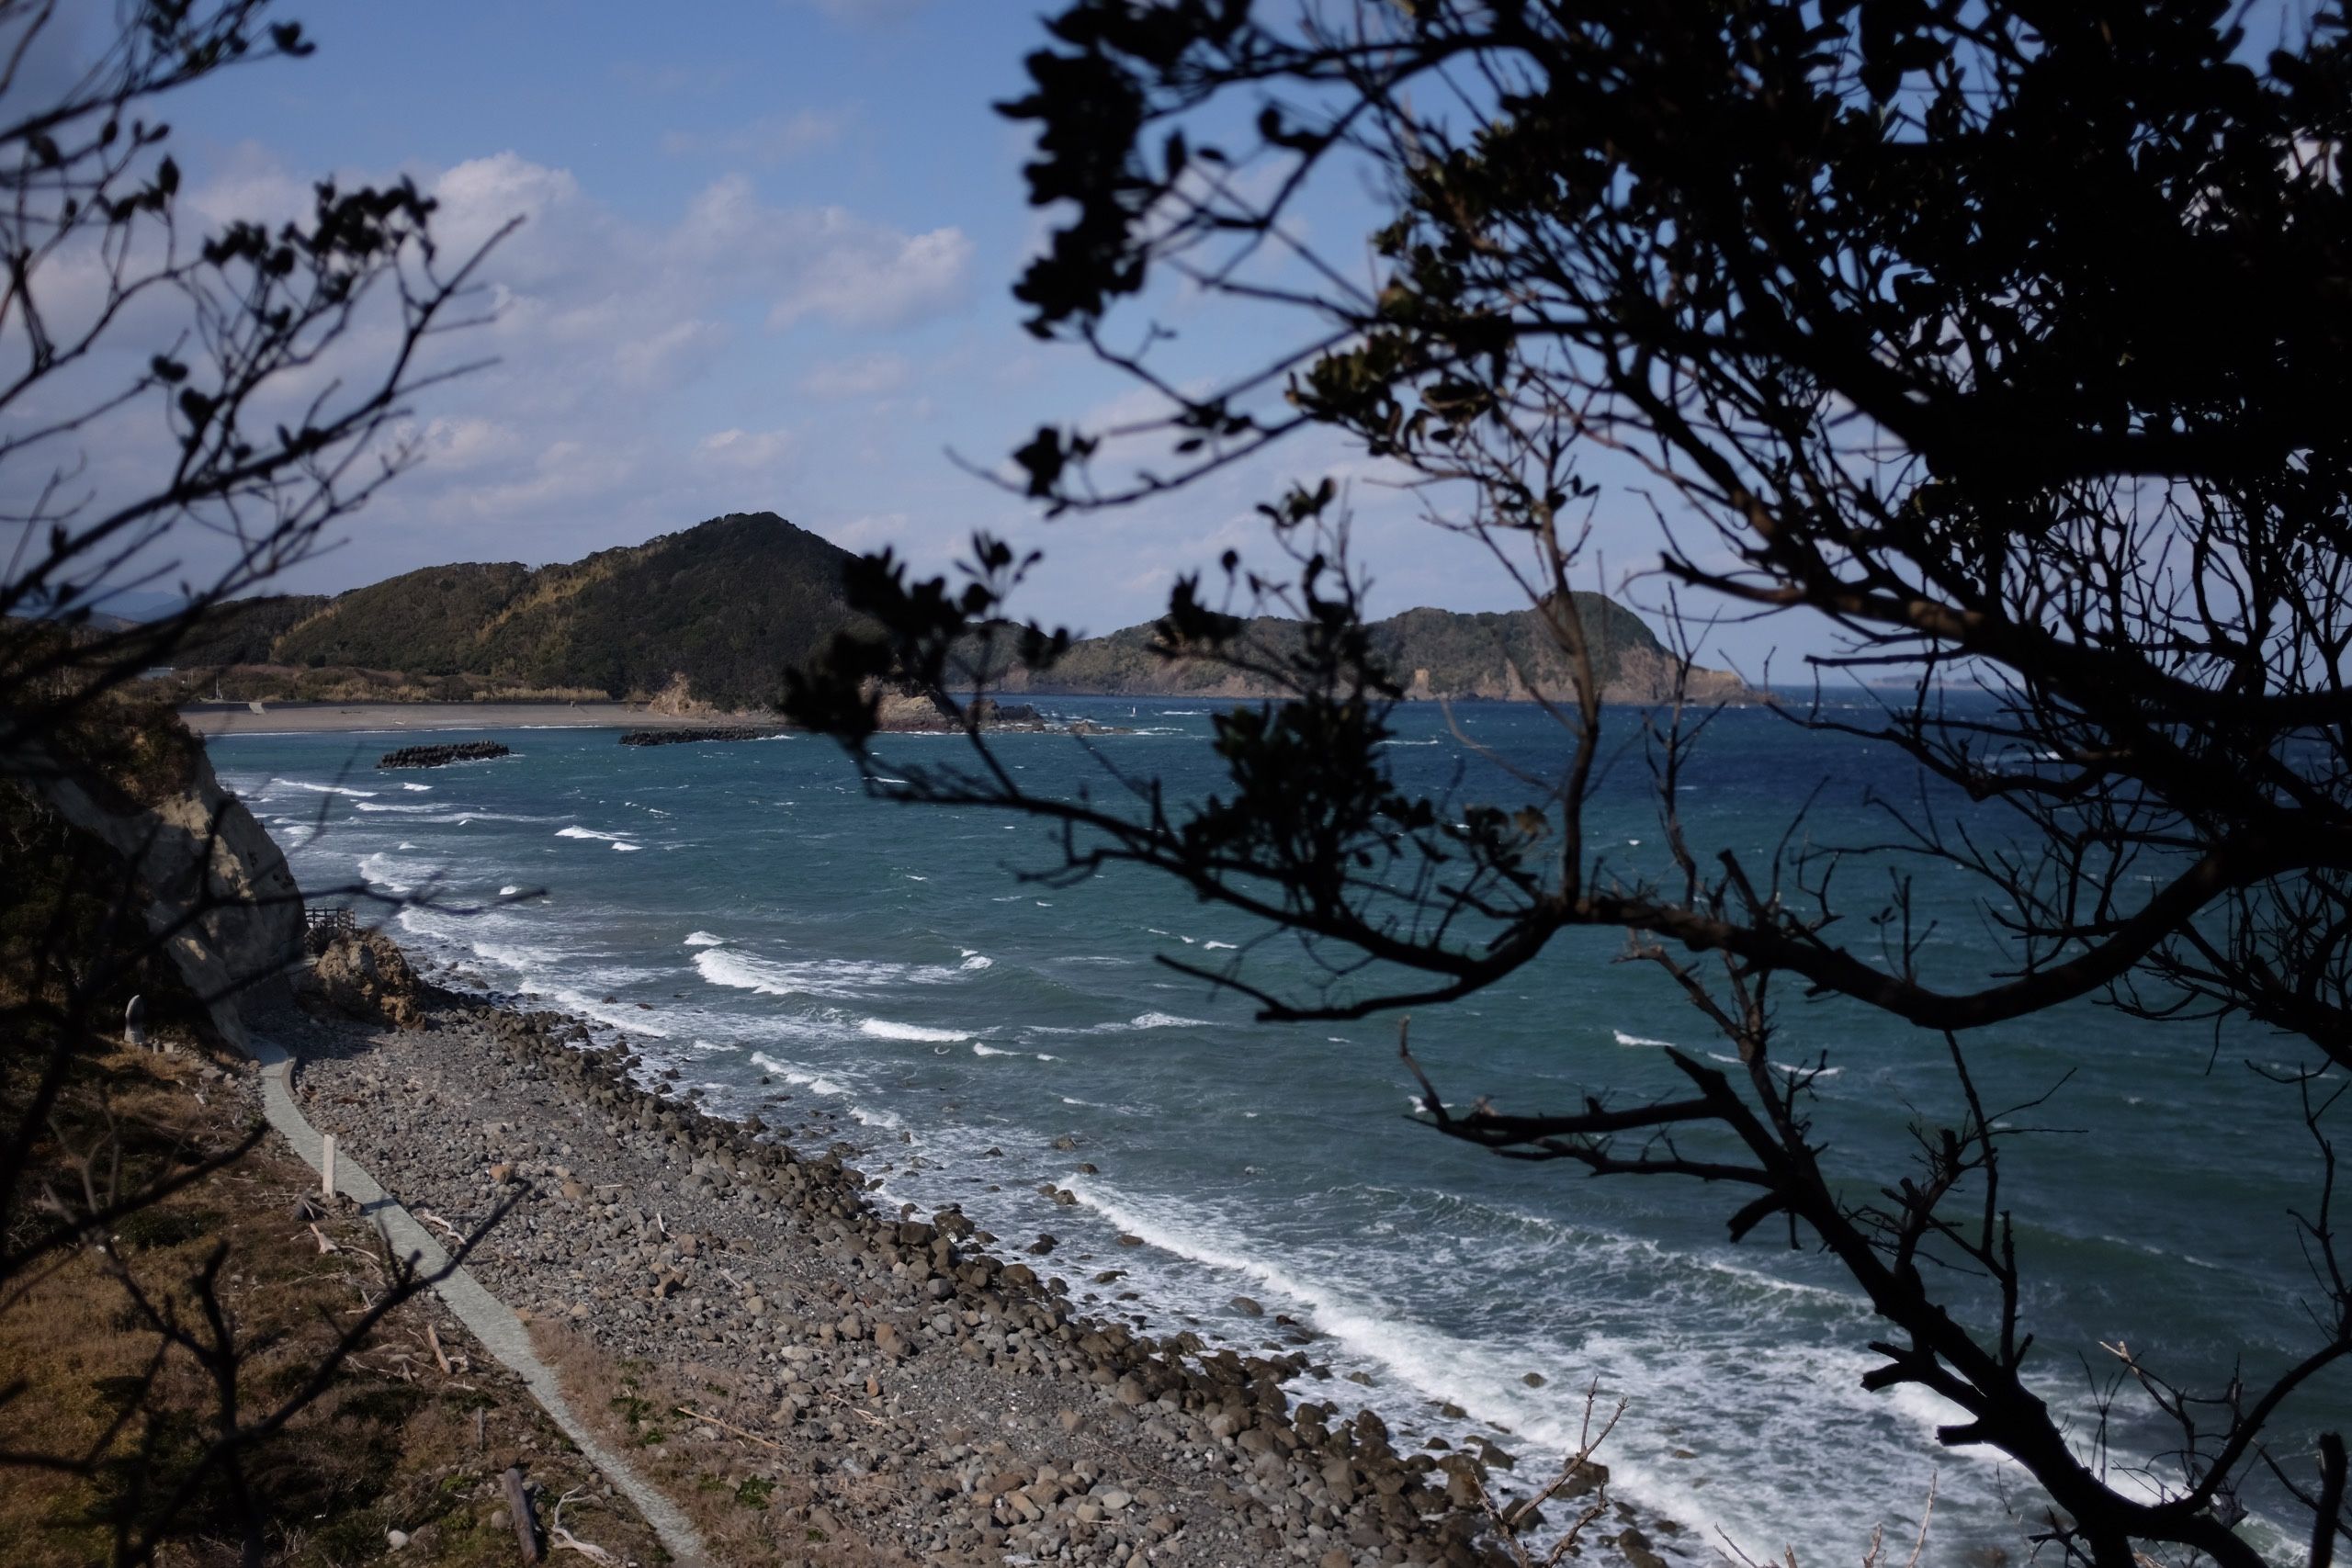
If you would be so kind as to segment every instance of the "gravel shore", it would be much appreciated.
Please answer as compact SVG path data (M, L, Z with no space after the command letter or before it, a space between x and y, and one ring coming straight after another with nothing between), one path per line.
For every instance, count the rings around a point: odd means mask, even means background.
M417 1212L466 1230L510 1200L514 1207L473 1262L485 1285L556 1336L571 1337L619 1367L654 1367L698 1397L690 1418L644 1409L616 1388L584 1390L649 1454L753 1443L809 1497L789 1524L814 1542L844 1531L883 1556L929 1562L1148 1562L1180 1568L1300 1562L1321 1568L1509 1562L1479 1502L1482 1483L1503 1506L1556 1474L1557 1456L1514 1456L1495 1446L1414 1449L1370 1413L1285 1395L1285 1383L1324 1376L1303 1333L1249 1350L1213 1348L1188 1332L1159 1340L1079 1315L1062 1281L997 1252L959 1212L876 1213L853 1147L715 1118L662 1093L650 1066L563 1014L514 1011L446 994L425 1010L425 1028L399 1031L295 1015L269 1027L303 1062L295 1081L306 1112ZM1611 1500L1586 1533L1581 1560L1654 1568L1651 1525ZM1555 1527L1591 1506L1607 1471L1594 1464L1549 1506Z

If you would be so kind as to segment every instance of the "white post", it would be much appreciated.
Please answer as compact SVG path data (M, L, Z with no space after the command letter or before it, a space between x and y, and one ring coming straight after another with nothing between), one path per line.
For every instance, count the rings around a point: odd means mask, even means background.
M334 1134L322 1134L322 1194L331 1201L336 1195L335 1172L336 1140Z

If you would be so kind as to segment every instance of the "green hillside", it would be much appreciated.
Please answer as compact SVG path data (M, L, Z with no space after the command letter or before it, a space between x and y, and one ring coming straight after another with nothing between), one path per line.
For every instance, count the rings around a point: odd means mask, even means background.
M268 663L277 640L297 625L325 608L333 601L322 595L276 595L232 601L220 605L174 650L174 662L187 667Z
M535 570L514 563L461 563L416 570L329 599L285 595L224 604L179 658L180 680L192 695L219 691L234 699L373 701L679 696L732 710L775 704L786 670L821 652L836 631L857 623L842 592L847 552L770 513L729 514L668 536ZM1571 698L1567 661L1536 612L1464 615L1422 607L1370 626L1372 654L1413 698ZM1140 626L1078 643L1048 671L1014 671L1004 684L1014 692L1248 698L1273 694L1212 659L1164 656L1154 626ZM1672 660L1637 615L1600 594L1576 595L1607 700L1653 703L1669 694ZM1299 624L1263 617L1250 623L1249 638L1276 654L1298 647ZM1695 688L1705 700L1747 700L1735 678L1702 671Z
M1419 607L1368 626L1372 658L1415 699L1477 698L1573 700L1569 660L1535 611L1466 614ZM1155 627L1147 624L1080 642L1049 671L1011 682L1033 694L1243 697L1273 694L1268 685L1213 659L1167 656ZM1606 701L1655 702L1670 694L1672 657L1636 614L1600 593L1577 592L1575 598ZM1299 623L1263 617L1250 621L1245 639L1255 648L1280 656L1299 647ZM1713 671L1694 671L1693 690L1712 702L1746 696L1736 679Z
M463 563L413 571L326 600L264 599L226 606L183 664L293 667L295 684L279 688L288 696L329 690L328 673L369 672L387 695L429 687L434 693L593 692L617 697L664 693L684 676L687 696L726 708L773 703L785 669L817 651L853 618L840 587L846 552L771 513L729 514L673 535L534 570L516 563Z
M414 571L339 595L315 615L289 629L275 645L272 661L310 667L353 666L430 676L477 671L481 628L529 582L532 573L518 563L461 563Z

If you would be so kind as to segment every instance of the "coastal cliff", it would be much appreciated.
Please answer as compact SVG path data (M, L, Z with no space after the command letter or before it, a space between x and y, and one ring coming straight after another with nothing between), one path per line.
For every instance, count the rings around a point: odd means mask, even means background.
M240 1003L250 992L275 987L300 953L304 920L301 897L281 851L244 805L220 788L206 752L169 712L143 712L108 735L109 751L85 753L69 735L62 743L28 749L7 761L8 775L73 828L98 841L119 862L138 900L148 931L223 1039L242 1048L248 1042Z

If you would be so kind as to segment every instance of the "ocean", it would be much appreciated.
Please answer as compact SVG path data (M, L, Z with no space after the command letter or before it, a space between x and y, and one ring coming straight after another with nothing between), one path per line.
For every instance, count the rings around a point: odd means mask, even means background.
M1059 863L1046 829L1020 818L871 800L838 747L815 738L623 749L612 731L525 729L426 735L250 735L212 740L215 767L277 838L313 899L348 903L351 887L446 907L375 908L410 951L478 976L499 995L584 1016L677 1072L711 1107L857 1148L883 1204L959 1205L1012 1253L1047 1234L1057 1245L1040 1263L1095 1314L1243 1346L1288 1343L1276 1314L1295 1318L1331 1380L1302 1379L1299 1396L1379 1409L1408 1444L1488 1434L1534 1479L1576 1440L1589 1384L1630 1404L1603 1453L1621 1495L1685 1527L1662 1548L1708 1562L1725 1540L1761 1561L1792 1545L1805 1561L1859 1558L1875 1524L1905 1543L1934 1485L1930 1563L2022 1559L2032 1495L2016 1470L1933 1438L1952 1408L1923 1391L1863 1392L1875 1320L1835 1264L1768 1224L1733 1247L1723 1224L1742 1196L1671 1179L1590 1179L1568 1165L1501 1160L1415 1126L1393 1015L1340 1025L1256 1023L1250 1003L1159 962L1240 963L1253 982L1298 988L1318 973L1295 943L1132 867L1060 886L1021 879ZM2300 1303L2312 1294L2290 1209L2312 1203L2322 1163L2287 1089L2248 1069L2302 1062L2295 1043L2255 1032L2139 1023L2088 1003L1970 1036L1972 1067L1988 1106L2033 1102L2005 1155L2041 1395L2093 1442L2118 1341L2179 1381L2208 1385L2287 1365L2311 1342ZM1448 1100L1528 1111L1672 1087L1661 1043L1730 1055L1661 972L1615 959L1623 935L1589 932L1479 997L1414 1014L1412 1046ZM1890 750L1740 709L1720 715L1690 767L1683 809L1695 850L1767 861L1801 808L1814 844L1883 842L1871 794L1917 799L1910 766ZM1815 1121L1831 1168L1862 1193L1908 1173L1914 1118L1953 1115L1956 1094L1940 1037L1785 986L1778 995L1782 1061L1826 1055ZM1204 703L1063 699L1047 706L1131 728L1120 736L1004 735L1006 763L1040 790L1153 773L1180 799L1219 783ZM1390 755L1400 782L1460 799L1517 805L1532 793L1510 770L1557 771L1563 737L1538 709L1476 703L1454 709L1466 748L1431 705L1400 709ZM1917 897L1928 979L1954 987L2006 967L2001 948L1965 886L1923 867ZM1590 843L1617 863L1655 866L1660 846L1649 778L1624 714L1591 817ZM2320 1427L2352 1422L2352 1386L2339 1369L2291 1404L2274 1451L2296 1466ZM2125 1393L2105 1434L2118 1472L2155 1462L2177 1439ZM419 772L376 772L379 752L436 739L491 738L513 757ZM1849 869L1848 942L1871 946L1868 904L1885 873ZM886 760L944 759L960 739L884 737Z

